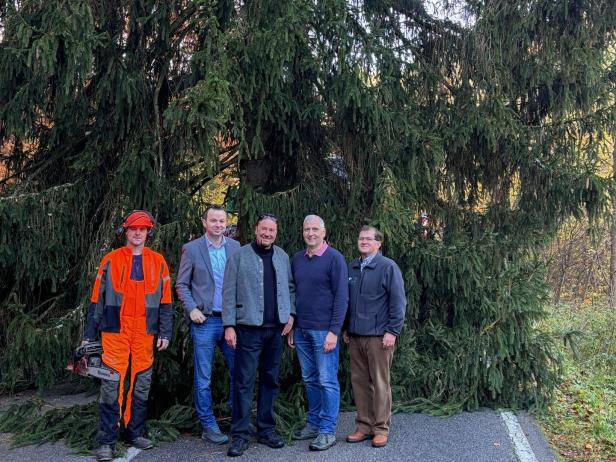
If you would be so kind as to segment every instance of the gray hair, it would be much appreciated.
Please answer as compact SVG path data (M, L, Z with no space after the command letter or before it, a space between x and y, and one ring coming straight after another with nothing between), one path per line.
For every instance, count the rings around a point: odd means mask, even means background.
M307 221L313 219L315 219L319 221L322 228L325 228L325 224L323 219L317 215L311 214L305 217L303 222L305 223Z

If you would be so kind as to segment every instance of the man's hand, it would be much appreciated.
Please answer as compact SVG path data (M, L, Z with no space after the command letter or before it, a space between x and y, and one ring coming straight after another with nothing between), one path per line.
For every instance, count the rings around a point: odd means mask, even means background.
M165 338L158 338L157 343L157 347L158 351L162 351L168 348L169 344L169 340Z
M202 324L206 319L205 315L198 308L194 308L189 314L191 321L197 324Z
M329 352L335 349L337 342L338 336L332 332L331 331L327 333L323 346L323 348L325 352Z
M225 328L225 340L228 345L235 350L237 342L237 338L235 328L230 326Z
M292 330L288 333L287 338L287 343L289 347L294 348L295 348L294 339L294 333Z
M349 337L348 331L344 330L342 333L342 336L344 343L349 344L350 340L350 335Z
M282 331L282 335L284 336L290 333L292 330L294 323L294 317L290 315L288 321Z
M386 332L383 337L383 348L386 349L391 349L395 346L396 336L388 332Z

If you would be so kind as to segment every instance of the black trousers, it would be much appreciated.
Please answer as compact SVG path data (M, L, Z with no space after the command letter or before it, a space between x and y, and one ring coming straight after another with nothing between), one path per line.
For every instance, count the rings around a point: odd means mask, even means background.
M283 346L282 327L266 327L236 326L237 342L235 356L233 403L231 433L233 437L240 437L249 440L249 427L251 415L252 401L257 370L259 374L259 384L257 396L257 430L260 436L266 436L275 430L274 403L279 391L279 371Z

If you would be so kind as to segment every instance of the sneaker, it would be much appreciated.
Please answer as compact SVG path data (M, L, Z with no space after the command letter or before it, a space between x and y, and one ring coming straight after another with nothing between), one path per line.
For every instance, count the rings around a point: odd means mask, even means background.
M319 433L315 440L308 446L311 451L322 451L326 450L330 448L336 444L336 438L334 434L329 434Z
M151 440L147 438L140 436L139 436L128 442L128 444L137 448L141 450L147 450L152 448L153 444Z
M275 431L273 431L263 436L258 436L257 441L259 443L264 444L272 448L281 448L285 446L284 442L280 435Z
M242 438L238 437L234 437L231 443L228 448L227 455L231 457L235 457L242 456L244 452L249 446L249 442Z
M319 433L319 429L309 424L305 424L307 425L301 429L294 431L293 436L293 440L304 440L313 439L317 437Z
M219 445L225 444L229 442L228 436L222 433L219 428L215 427L211 427L209 428L205 428L202 433L201 438L206 441Z
M96 457L97 461L109 461L113 459L113 450L111 446L112 445L104 444L97 449L96 453Z

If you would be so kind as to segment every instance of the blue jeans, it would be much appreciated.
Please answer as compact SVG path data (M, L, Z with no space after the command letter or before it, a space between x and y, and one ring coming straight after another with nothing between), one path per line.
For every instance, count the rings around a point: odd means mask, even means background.
M197 415L203 428L218 428L212 407L211 380L212 366L216 345L222 352L229 369L230 377L229 405L232 406L231 398L233 394L234 350L225 343L224 336L224 328L220 317L209 316L207 321L201 324L192 323L190 329L193 342L195 406Z
M274 403L279 392L279 370L283 346L282 327L259 327L237 326L236 366L234 377L234 387L232 421L231 431L233 438L249 439L249 426L251 417L254 387L258 371L259 381L257 396L257 429L259 436L265 437L275 431Z
M324 341L328 331L294 328L294 341L302 372L303 380L305 384L309 407L307 423L312 426L318 428L320 433L335 434L340 403L340 388L337 375L339 363L339 341L334 350L326 353L323 348Z

